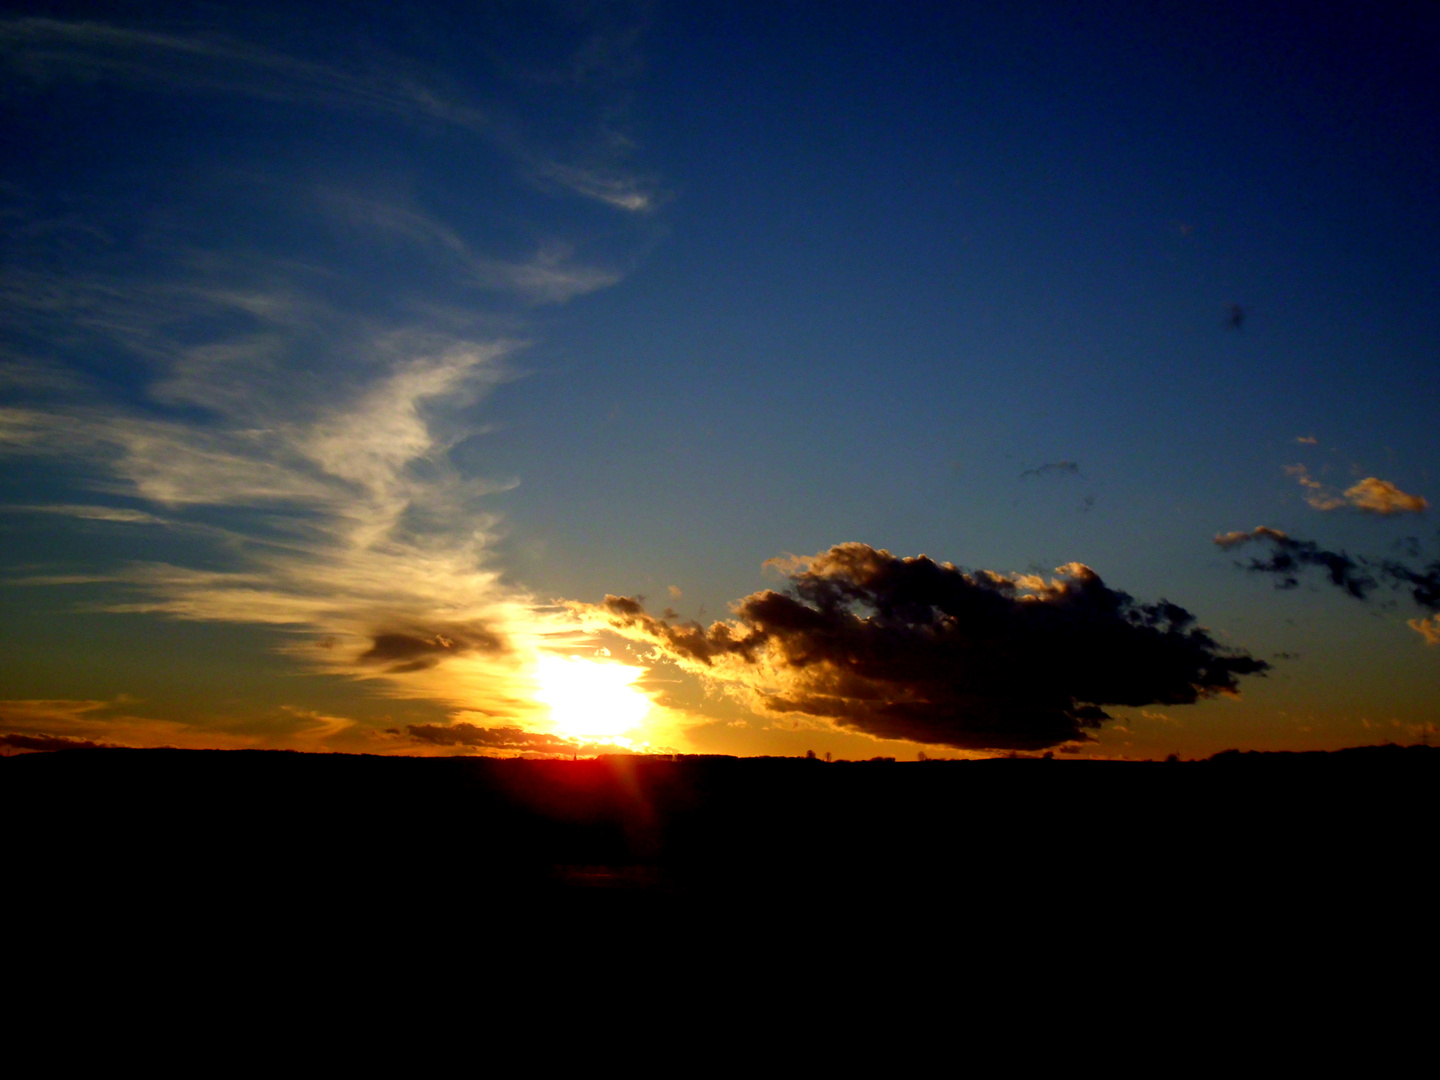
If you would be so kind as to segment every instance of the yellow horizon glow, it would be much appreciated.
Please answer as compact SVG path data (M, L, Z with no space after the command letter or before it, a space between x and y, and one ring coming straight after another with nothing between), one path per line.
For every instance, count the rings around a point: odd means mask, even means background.
M650 699L632 685L643 673L644 669L614 662L597 662L578 657L541 656L537 662L536 675L539 686L533 697L549 707L558 735L587 738L617 738L642 725L653 707Z

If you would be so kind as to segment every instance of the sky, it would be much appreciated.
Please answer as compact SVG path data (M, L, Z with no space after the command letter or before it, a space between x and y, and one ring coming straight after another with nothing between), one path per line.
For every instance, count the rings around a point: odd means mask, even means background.
M1428 740L1440 719L1440 438L1439 18L1424 5L1155 4L575 3L164 6L123 2L0 6L0 291L0 743L8 753L81 744L547 756L617 752L959 757L1016 752L1142 758Z

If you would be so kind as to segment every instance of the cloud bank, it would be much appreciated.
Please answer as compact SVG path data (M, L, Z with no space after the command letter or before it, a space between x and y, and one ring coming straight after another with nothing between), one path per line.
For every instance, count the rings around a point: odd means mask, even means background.
M785 593L765 589L733 604L735 619L703 626L650 615L635 598L608 596L603 606L571 605L582 617L651 647L655 655L736 692L761 713L804 716L877 737L971 749L1038 749L1080 739L1108 718L1104 706L1177 705L1237 690L1240 676L1266 672L1267 663L1217 644L1187 610L1166 601L1147 605L1105 585L1093 570L1076 562L1061 568L1057 579L966 570L922 556L902 558L861 543L845 543L808 558L771 561L791 578Z

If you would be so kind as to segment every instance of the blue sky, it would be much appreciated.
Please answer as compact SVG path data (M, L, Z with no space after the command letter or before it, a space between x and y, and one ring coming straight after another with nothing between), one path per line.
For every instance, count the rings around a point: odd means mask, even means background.
M1425 734L1440 685L1429 608L1412 600L1384 560L1422 569L1435 560L1438 273L1437 21L1408 9L1224 5L1189 14L1162 5L1026 6L652 4L382 5L322 15L262 4L157 15L148 4L7 9L0 23L5 315L0 374L6 668L0 728L15 735L151 745L274 745L387 752L551 752L530 737L579 738L535 698L542 655L627 667L653 706L642 726L582 734L651 748L852 755L968 752L962 745L878 737L859 720L781 708L791 676L748 666L723 675L605 618L604 596L643 596L648 611L736 625L731 603L788 579L765 560L850 542L1016 576L1083 562L1113 590L1184 606L1218 643L1274 665L1198 702L1119 707L1066 749L1137 756L1243 747L1335 746ZM1308 568L1291 590L1237 566L1265 550L1216 547L1216 534L1264 526L1371 562L1379 585L1361 601ZM1371 477L1394 497L1348 495Z

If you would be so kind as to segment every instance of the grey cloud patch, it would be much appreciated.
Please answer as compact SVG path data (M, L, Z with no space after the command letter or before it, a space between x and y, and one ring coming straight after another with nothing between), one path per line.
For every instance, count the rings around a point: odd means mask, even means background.
M1273 550L1268 558L1253 558L1247 563L1238 563L1248 571L1270 575L1276 579L1276 588L1287 589L1297 587L1300 573L1311 567L1322 569L1330 584L1363 601L1382 583L1406 591L1417 606L1429 612L1440 611L1440 559L1419 568L1390 558L1380 559L1327 550L1312 541L1296 539L1277 529L1261 526L1247 532L1234 532L1217 535L1213 541L1224 550L1251 543L1268 544ZM1413 626L1429 640L1429 634L1411 622Z
M1362 562L1341 551L1337 552L1321 549L1315 542L1293 539L1280 530L1262 526L1248 532L1234 532L1217 535L1213 541L1220 547L1228 549L1253 542L1269 543L1273 549L1272 554L1266 559L1254 558L1244 565L1248 571L1273 575L1277 588L1290 589L1299 586L1299 573L1309 566L1323 569L1332 584L1358 599L1364 599L1378 583L1362 569Z
M805 715L874 736L971 749L1040 749L1080 739L1108 719L1104 706L1178 705L1237 689L1240 676L1264 673L1270 665L1241 651L1222 648L1183 607L1164 601L1147 605L1105 585L1090 568L1072 562L1048 583L1032 576L966 570L922 556L900 558L862 543L846 543L807 559L772 562L791 577L786 593L765 589L734 604L735 620L703 626L650 616L634 598L610 596L595 613L616 630L704 677L742 689L759 711Z
M1033 477L1058 476L1080 476L1078 463L1070 461L1062 461L1043 464L1037 467L1024 470L1019 476L1021 480Z
M484 628L464 627L448 627L440 631L389 630L374 634L371 647L359 657L360 664L385 665L390 673L406 673L431 667L450 656L476 652L493 653L504 650L504 642L499 636Z
M1386 560L1381 563L1381 570L1392 582L1409 589L1411 598L1416 605L1432 612L1440 610L1440 561L1436 561L1423 568L1417 569L1393 560Z

